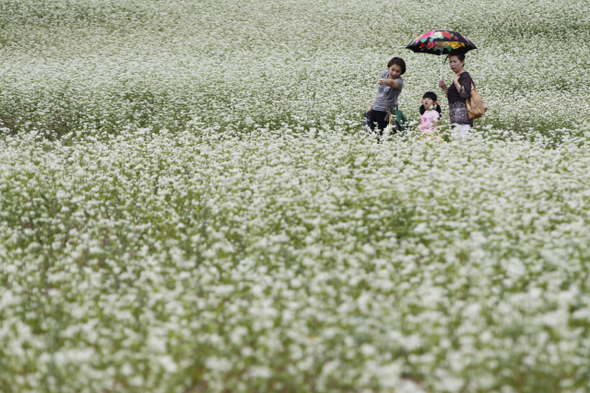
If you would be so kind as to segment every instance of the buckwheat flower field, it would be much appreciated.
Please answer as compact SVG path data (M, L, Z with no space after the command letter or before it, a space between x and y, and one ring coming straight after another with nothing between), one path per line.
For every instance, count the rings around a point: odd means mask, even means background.
M8 393L222 392L577 393L590 392L590 65L590 47L584 39L590 29L590 1L563 2L511 0L401 1L271 0L1 0L0 5L0 391ZM439 58L402 49L416 36L438 27L463 32L480 47L468 53L466 65L489 109L469 137L460 141L450 129L444 96L441 138L417 136L418 108L427 89L438 92ZM364 112L375 96L377 79L392 56L403 56L408 66L399 108L414 122L407 132L378 139L359 130ZM446 63L443 76L449 84L453 75Z

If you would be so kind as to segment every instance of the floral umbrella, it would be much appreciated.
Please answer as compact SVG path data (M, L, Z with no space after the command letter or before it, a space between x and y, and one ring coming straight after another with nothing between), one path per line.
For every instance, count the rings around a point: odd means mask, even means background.
M464 36L456 32L448 30L432 30L418 37L405 47L415 52L428 53L442 56L441 57L441 80L442 78L442 70L443 62L442 55L447 54L452 50L457 49L461 49L465 52L477 48L473 42Z

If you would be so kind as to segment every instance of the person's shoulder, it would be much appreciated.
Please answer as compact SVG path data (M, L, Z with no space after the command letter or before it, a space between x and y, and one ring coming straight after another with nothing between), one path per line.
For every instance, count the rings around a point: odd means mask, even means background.
M396 81L397 81L400 88L402 87L404 82L403 81L402 77L400 75L397 79L396 77Z
M471 77L469 73L470 72L465 71L461 74L461 79L471 79Z
M388 70L386 70L381 73L381 78L387 78L388 74Z

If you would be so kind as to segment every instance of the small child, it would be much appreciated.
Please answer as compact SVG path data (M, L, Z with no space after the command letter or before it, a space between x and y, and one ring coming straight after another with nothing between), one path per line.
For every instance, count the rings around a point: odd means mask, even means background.
M441 108L437 101L437 95L431 91L427 91L423 96L423 103L420 108L421 130L421 134L432 134L437 132L437 128L439 125L439 121L441 112Z

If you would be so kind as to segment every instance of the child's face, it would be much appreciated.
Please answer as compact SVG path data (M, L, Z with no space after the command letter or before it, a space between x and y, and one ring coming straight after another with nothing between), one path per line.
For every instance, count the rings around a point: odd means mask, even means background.
M434 101L430 98L423 98L423 104L426 109L430 109L434 103Z

